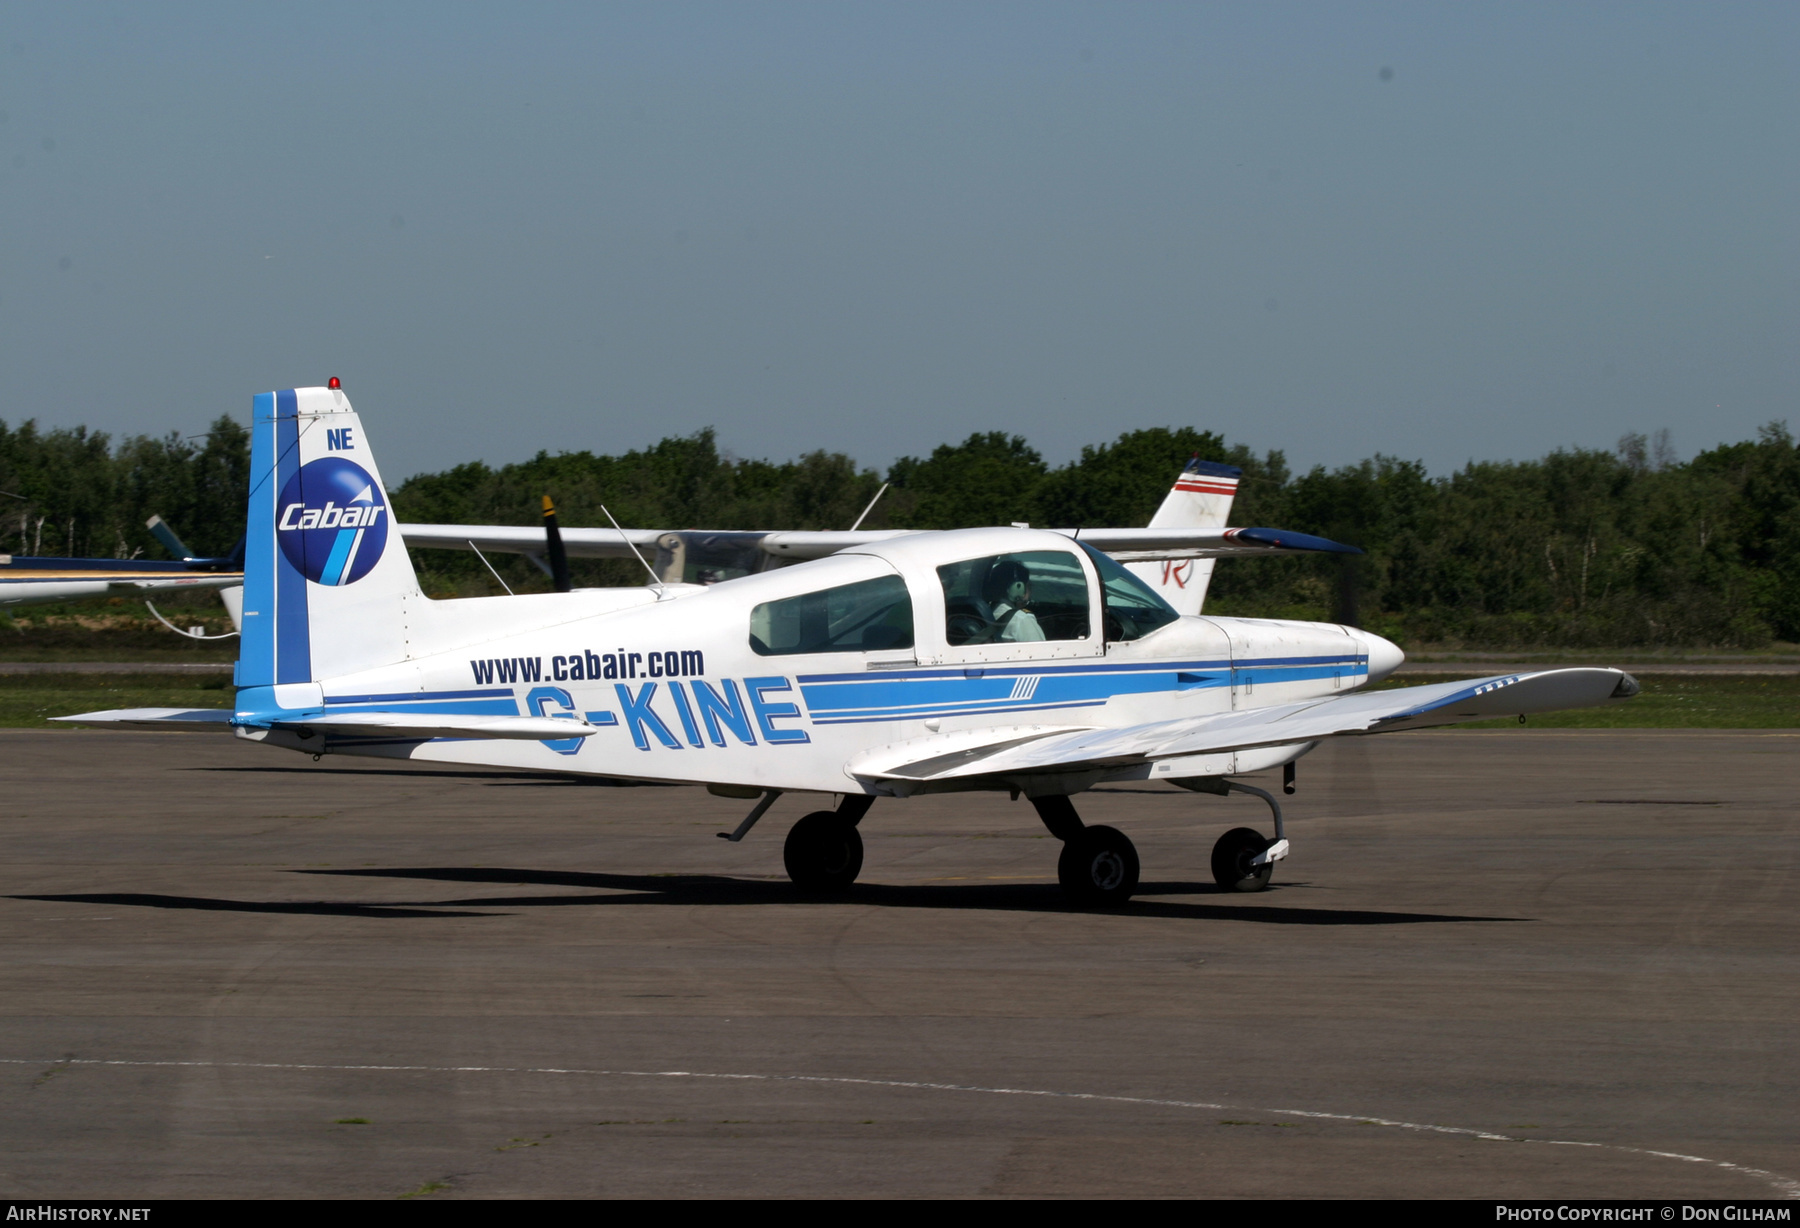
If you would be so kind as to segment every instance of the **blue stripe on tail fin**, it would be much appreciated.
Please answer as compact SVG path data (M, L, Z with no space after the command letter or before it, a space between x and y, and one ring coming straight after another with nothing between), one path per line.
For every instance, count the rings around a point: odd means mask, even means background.
M234 683L241 688L273 684L274 517L275 484L272 473L274 393L254 396L251 429L251 488L248 503L245 542L245 577L240 632L240 650L234 673Z
M258 547L268 551L276 576L276 606L275 681L281 683L312 681L312 672L307 581L279 548L274 533ZM275 438L278 449L276 480L272 485L276 501L300 468L301 459L296 391L286 390L275 394Z

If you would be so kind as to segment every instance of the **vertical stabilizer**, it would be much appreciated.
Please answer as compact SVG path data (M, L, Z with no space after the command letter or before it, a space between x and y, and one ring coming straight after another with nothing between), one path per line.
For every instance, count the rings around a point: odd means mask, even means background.
M297 389L257 395L254 401L241 646L236 679L239 688L306 683L406 659L406 604L420 590L359 419L342 390L334 387Z
M1179 476L1147 527L1219 528L1225 527L1241 475L1240 468L1193 458ZM1125 564L1129 570L1151 585L1180 615L1196 615L1201 611L1215 559L1190 559Z

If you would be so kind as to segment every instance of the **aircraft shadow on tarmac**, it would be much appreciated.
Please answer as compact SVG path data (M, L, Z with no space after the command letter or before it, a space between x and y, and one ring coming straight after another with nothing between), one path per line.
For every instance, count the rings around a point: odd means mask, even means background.
M449 882L578 887L605 894L500 896L398 903L236 901L189 897L131 894L15 896L9 898L168 908L384 918L497 916L492 910L562 906L697 905L727 906L844 903L881 907L1043 912L1078 911L1063 900L1059 887L1046 883L1010 884L977 883L898 885L859 883L841 897L808 899L785 882L712 875L641 875L511 869L447 867L295 871L308 874L420 879ZM1321 926L1524 921L1529 919L1412 912L1290 907L1265 903L1195 903L1145 898L1163 895L1214 895L1223 900L1244 900L1207 882L1144 882L1125 911L1134 916ZM192 771L454 777L490 780L494 786L631 787L640 783L602 778L408 767L233 766L188 768ZM1159 792L1155 790L1110 789L1106 792Z
M291 873L375 879L425 879L437 882L503 882L512 886L558 886L588 889L580 895L516 895L393 902L356 902L352 900L243 900L115 891L53 895L8 895L12 900L251 913L290 913L307 916L366 916L370 918L422 918L426 916L498 916L497 910L524 907L609 907L666 904L715 907L824 904L1053 913L1079 910L1063 901L1061 890L1043 882L964 882L960 884L889 884L862 881L841 897L807 898L786 882L707 875L642 875L559 870L502 870L447 866L385 870L296 870ZM1266 926L1412 926L1458 922L1522 922L1524 916L1462 916L1451 913L1391 913L1346 907L1284 907L1277 904L1191 904L1153 898L1157 895L1216 895L1222 900L1233 897L1210 882L1145 882L1125 911L1135 916L1167 916L1189 920L1242 920Z
M1071 911L1055 885L986 883L901 885L861 883L840 897L809 899L784 882L711 875L647 875L508 869L446 867L292 871L300 874L586 888L583 894L516 895L396 902L306 901L248 901L136 893L17 895L11 899L176 909L381 918L470 917L500 915L493 910L574 906L789 906L830 903L896 908L1050 912ZM1375 925L1519 921L1523 918L1323 908L1299 908L1268 904L1192 903L1145 898L1161 895L1228 895L1211 883L1156 882L1144 884L1125 911L1134 916L1197 920L1230 920L1282 925Z
M186 910L382 918L475 917L496 915L490 912L448 910L434 906L425 907L317 901L247 901L141 893L70 893L38 895L10 895L8 899Z
M510 869L447 867L297 871L308 874L425 879L449 882L526 884L581 887L606 891L602 895L542 896L445 900L449 906L642 905L721 906L847 903L879 907L1019 911L1082 911L1065 903L1059 887L1046 883L883 884L872 882L858 883L842 896L807 898L787 882L712 875L651 875ZM1144 882L1125 911L1134 915L1249 921L1274 924L1369 925L1445 922L1514 921L1508 918L1256 905L1202 904L1151 900L1147 896L1211 894L1233 899L1212 883Z

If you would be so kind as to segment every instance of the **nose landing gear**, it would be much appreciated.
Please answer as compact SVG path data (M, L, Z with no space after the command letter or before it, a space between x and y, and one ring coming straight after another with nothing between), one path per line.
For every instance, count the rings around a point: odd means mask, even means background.
M1235 892L1258 892L1266 889L1271 879L1275 861L1285 858L1290 848L1284 834L1280 805L1273 795L1261 789L1231 781L1224 781L1225 791L1246 793L1261 797L1271 807L1276 834L1272 841L1253 829L1242 827L1229 830L1217 841L1211 853L1210 868L1216 884L1224 890Z
M1265 859L1256 865L1257 857L1273 843L1252 828L1240 827L1227 831L1216 843L1211 854L1211 871L1216 884L1225 891L1252 892L1265 890L1270 882L1274 866L1272 861Z

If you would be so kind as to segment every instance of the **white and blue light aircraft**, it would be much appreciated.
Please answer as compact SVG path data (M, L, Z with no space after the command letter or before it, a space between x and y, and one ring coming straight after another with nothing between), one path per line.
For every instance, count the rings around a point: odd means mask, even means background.
M1260 891L1289 847L1276 797L1235 777L1291 766L1324 739L1619 702L1639 689L1621 670L1572 668L1371 692L1404 658L1396 645L1360 629L1320 623L1211 617L1176 610L1156 592L1158 578L1197 612L1209 561L1225 555L1352 548L1279 530L1224 528L1219 505L1141 529L800 532L753 535L756 555L792 562L701 585L658 577L650 586L441 601L423 596L358 417L336 382L256 396L236 710L124 709L59 719L92 725L217 732L304 753L376 756L704 785L719 795L757 800L729 840L740 840L784 792L840 797L792 825L783 852L790 877L810 893L847 889L862 868L861 822L877 800L970 789L1026 797L1062 845L1058 878L1080 904L1122 905L1138 885L1138 854L1121 831L1083 823L1070 799L1103 781L1162 780L1203 793L1254 793L1271 807L1274 837L1240 826L1214 845L1211 872L1224 890ZM572 553L620 552L649 530L570 530ZM1173 494L1229 499L1229 472L1191 465ZM432 526L407 526L405 538L426 545Z

